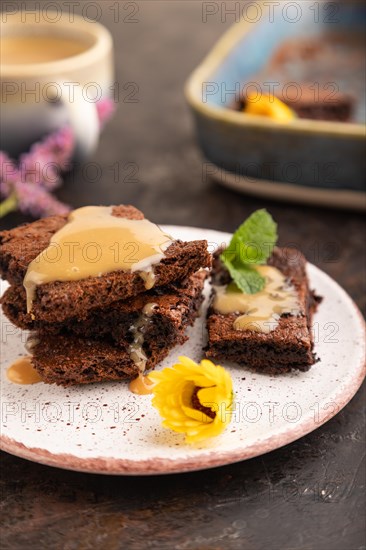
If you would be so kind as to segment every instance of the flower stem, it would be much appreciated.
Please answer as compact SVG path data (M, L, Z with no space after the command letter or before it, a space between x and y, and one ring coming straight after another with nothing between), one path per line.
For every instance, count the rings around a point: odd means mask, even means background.
M3 201L0 204L0 218L17 209L17 197L15 193L13 193Z

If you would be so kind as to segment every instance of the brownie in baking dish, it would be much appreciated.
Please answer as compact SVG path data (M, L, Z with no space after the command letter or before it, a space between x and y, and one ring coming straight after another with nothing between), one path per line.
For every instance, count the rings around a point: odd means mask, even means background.
M301 96L295 100L291 100L287 97L280 97L280 99L295 111L299 118L339 122L350 122L355 101L350 95L342 93L332 94L328 91L319 91L315 101L314 94L314 90L304 86L301 91ZM328 99L331 94L332 98Z
M276 248L268 261L268 265L275 267L284 274L289 283L295 288L298 295L299 311L298 315L284 314L280 317L278 325L275 329L268 333L257 332L249 329L237 330L232 326L239 313L221 314L214 310L212 305L209 309L207 322L208 330L208 343L206 351L206 357L222 360L229 360L258 371L273 374L288 372L294 369L302 371L306 371L317 361L313 349L314 345L311 327L313 315L321 299L310 289L306 271L306 259L298 250L286 248ZM215 258L212 274L213 285L225 285L231 282L229 274L221 262L218 253Z
M125 299L146 292L145 284L137 272L114 271L99 277L90 277L76 281L57 281L37 286L32 308L32 313L35 319L50 322L59 322L74 317L84 319L90 309L104 308L115 301ZM18 285L22 284L29 264L47 247L53 235L67 223L67 216L53 216L0 233L0 275L12 284ZM210 267L211 257L207 249L207 241L201 240L188 242L175 241L168 247L162 260L154 266L155 286L159 287L184 279L201 268ZM134 220L143 219L144 215L134 207L121 205L113 208L113 215Z

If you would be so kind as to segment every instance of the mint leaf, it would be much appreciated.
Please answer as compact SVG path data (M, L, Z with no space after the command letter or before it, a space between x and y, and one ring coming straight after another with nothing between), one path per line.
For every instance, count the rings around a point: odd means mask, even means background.
M270 255L277 241L277 225L269 214L264 208L253 213L237 230L234 234L229 245L219 257L228 270L233 280L241 291L246 293L253 294L263 289L265 283L264 279L252 266L264 264Z
M242 266L238 268L229 262L224 259L223 258L223 262L227 268L232 278L239 290L245 293L249 294L253 294L258 292L262 290L265 284L265 280L256 270L249 266Z
M253 213L235 232L229 245L221 255L228 259L236 264L264 264L270 255L277 241L277 225L273 220L271 216L264 208Z

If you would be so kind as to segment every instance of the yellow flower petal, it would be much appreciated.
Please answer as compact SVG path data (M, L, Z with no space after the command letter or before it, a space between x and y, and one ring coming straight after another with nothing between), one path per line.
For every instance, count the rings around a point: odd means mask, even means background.
M228 372L222 367L217 365L204 358L199 365L188 357L182 356L176 364L159 372L154 372L149 375L150 380L154 383L152 404L159 412L163 420L163 426L179 433L185 433L187 443L193 443L219 435L231 420L233 399L232 381ZM214 412L215 416L212 419L207 408ZM192 402L193 395L196 396Z
M295 112L278 98L264 94L259 97L256 93L251 94L247 94L244 110L245 114L251 114L269 117L282 122L286 122L294 119L296 116Z

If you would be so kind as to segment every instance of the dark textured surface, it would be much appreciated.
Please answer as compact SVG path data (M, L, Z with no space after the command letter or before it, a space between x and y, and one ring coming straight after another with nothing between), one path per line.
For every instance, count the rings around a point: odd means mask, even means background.
M162 550L360 550L365 548L365 522L363 518L365 481L365 442L364 421L365 391L364 387L343 411L327 424L295 443L259 458L210 471L156 478L118 478L74 473L42 466L3 454L2 479L2 549L37 548L139 550L150 548ZM202 159L193 137L191 121L182 93L182 86L189 73L233 19L228 15L226 23L221 23L220 13L202 23L202 2L139 2L138 23L113 23L110 1L103 1L103 17L113 33L116 42L118 78L122 84L137 82L139 103L121 103L116 117L107 128L94 159L103 173L92 183L80 169L71 177L59 194L75 206L88 204L133 203L151 219L160 223L183 224L232 231L250 212L259 207L267 207L280 224L281 245L295 243L309 259L337 280L365 312L364 260L363 249L365 226L359 214L283 204L242 196L202 179ZM8 216L4 226L10 228L25 219L20 215ZM115 179L114 165L120 161L120 176ZM136 182L128 181L128 175L137 169Z

